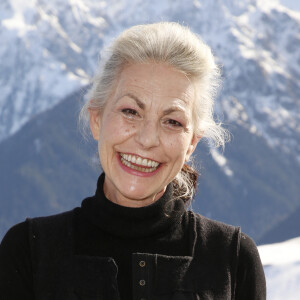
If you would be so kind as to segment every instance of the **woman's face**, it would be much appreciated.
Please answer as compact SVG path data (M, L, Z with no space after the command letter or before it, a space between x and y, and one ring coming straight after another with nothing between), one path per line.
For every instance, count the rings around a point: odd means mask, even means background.
M157 200L164 192L166 187L181 169L184 163L190 156L196 147L198 140L193 133L192 112L195 92L193 84L186 76L173 68L161 63L150 63L148 64L134 64L126 67L119 76L114 90L100 115L96 110L90 110L90 124L93 135L98 142L99 155L102 167L105 173L104 192L110 200L121 205L132 207L138 207L148 205Z

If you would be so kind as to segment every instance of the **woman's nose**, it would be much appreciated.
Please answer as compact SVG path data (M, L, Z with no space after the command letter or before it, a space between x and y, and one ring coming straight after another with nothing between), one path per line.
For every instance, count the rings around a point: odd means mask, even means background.
M150 148L155 147L159 145L159 134L157 126L154 121L149 120L141 123L139 129L136 134L136 142L140 144L143 148Z

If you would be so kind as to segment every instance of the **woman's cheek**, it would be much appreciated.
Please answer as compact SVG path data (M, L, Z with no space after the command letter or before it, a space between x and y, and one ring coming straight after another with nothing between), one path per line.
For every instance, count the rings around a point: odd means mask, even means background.
M112 136L121 137L127 137L131 135L135 132L136 128L136 125L131 123L126 120L121 116L115 116L115 117L111 119L109 123L107 123L111 126L105 128L105 133L110 139Z
M167 132L162 139L167 147L172 148L176 147L176 152L180 152L179 149L184 149L186 144L188 140L182 133L176 132L173 133Z

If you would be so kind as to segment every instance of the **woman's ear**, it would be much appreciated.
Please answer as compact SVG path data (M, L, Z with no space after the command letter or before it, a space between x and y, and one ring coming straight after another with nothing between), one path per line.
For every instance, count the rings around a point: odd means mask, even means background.
M201 136L197 135L194 134L193 136L190 144L187 151L185 161L187 162L192 154L196 148L197 145L201 138Z
M95 140L99 140L100 129L101 117L100 111L96 109L92 109L90 108L88 109L89 115L89 123L90 127L93 137Z

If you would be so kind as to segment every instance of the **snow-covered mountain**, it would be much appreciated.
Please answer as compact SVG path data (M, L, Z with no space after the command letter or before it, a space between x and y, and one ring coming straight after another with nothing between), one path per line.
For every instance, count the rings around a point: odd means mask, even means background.
M105 3L100 4L96 1L92 1L86 4L82 1L40 1L30 0L26 1L18 0L2 0L0 4L0 18L1 22L0 37L1 41L0 52L0 86L1 90L0 103L0 135L1 139L17 131L34 115L51 107L80 86L88 83L89 76L93 73L97 59L97 54L102 45L102 36L105 32L105 28L108 24L102 16L104 11Z
M287 9L274 0L202 0L172 1L112 0L108 1L82 0L47 1L43 0L3 0L0 4L0 90L0 140L14 133L34 115L51 107L80 87L86 85L91 75L96 71L99 50L114 36L123 29L133 24L164 20L175 21L186 24L199 34L212 48L223 68L225 82L220 97L219 111L224 111L229 120L237 120L255 134L261 135L267 139L268 143L300 158L300 100L300 14Z
M300 291L300 237L280 243L271 244L260 246L258 248L264 267L267 284L267 299L278 300L295 300L299 299Z

